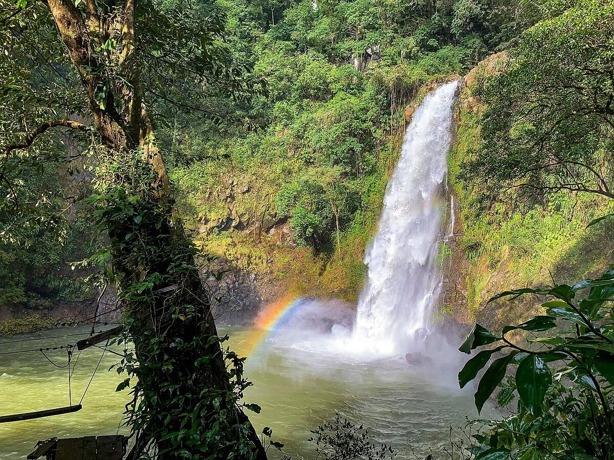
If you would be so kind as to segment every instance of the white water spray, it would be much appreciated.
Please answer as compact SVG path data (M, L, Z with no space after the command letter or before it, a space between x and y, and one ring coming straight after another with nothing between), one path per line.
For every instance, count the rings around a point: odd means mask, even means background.
M415 113L406 133L399 162L387 188L378 232L365 256L365 262L368 266L368 281L359 299L353 341L367 351L382 354L403 353L420 348L430 323L432 310L440 291L442 278L436 262L441 231L442 214L445 208L443 201L443 186L447 173L447 154L451 144L453 119L452 106L458 82L452 82L442 86L428 95Z

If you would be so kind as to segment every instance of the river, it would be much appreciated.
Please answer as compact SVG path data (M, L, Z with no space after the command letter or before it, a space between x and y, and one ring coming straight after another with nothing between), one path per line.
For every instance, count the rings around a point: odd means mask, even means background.
M261 332L251 329L229 329L222 332L231 334L230 344L239 354L251 352L246 364L247 377L255 384L246 392L246 401L259 404L262 408L261 414L249 414L260 432L264 426L272 427L274 439L285 444L285 451L297 457L316 458L313 443L307 441L311 430L323 422L332 419L337 411L353 421L368 427L375 441L389 443L402 459L411 458L414 453L424 455L432 449L436 451L449 442L449 426L463 426L466 416L475 417L471 393L458 391L454 384L456 370L452 369L444 376L440 371L429 372L430 366L417 367L397 358L362 361L330 352L321 353L314 349L292 346L277 336L266 337L256 349L252 349L255 336L259 341ZM10 353L73 343L89 334L89 329L82 327L53 330L26 336L0 339L0 415L66 406L68 402L67 370L54 367L40 352ZM123 407L129 398L127 391L117 393L114 388L125 378L109 368L120 359L111 353L106 353L83 401L83 409L75 413L22 422L0 424L0 459L22 459L33 450L36 441L56 436L62 437L125 433L127 428L121 426ZM78 402L101 356L101 349L94 348L83 351L77 363L72 380L73 403ZM59 366L67 363L65 350L47 351L47 356ZM271 452L272 459L278 457L277 452Z

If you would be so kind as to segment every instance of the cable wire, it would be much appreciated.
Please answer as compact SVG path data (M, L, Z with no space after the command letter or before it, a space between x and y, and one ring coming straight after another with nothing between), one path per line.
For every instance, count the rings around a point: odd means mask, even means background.
M55 346L57 347L52 347L40 348L24 350L18 350L6 352L0 352L0 355L5 355L18 354L27 353L49 351L58 350L63 349L68 347L66 346Z
M0 342L0 345L5 344L9 344L25 342L36 340L47 340L62 339L70 337L81 336L81 337L85 334L81 333L76 333L74 334L70 334L59 336L48 337L32 338L10 341ZM41 348L24 350L17 350L6 352L0 352L0 355L4 355L24 353L28 353L38 351L48 351L62 349L68 346L42 347ZM104 330L100 331L95 331L94 334L90 334L88 337L98 333L104 332Z
M58 336L52 336L48 337L44 336L40 337L33 337L13 340L9 340L0 342L0 345L9 344L19 343L32 341L47 340L61 339L69 337L82 336L84 333L77 333L73 334L69 334Z
M89 381L79 402L79 405L81 405L86 394L91 384L98 369L105 354L106 350L106 346L108 346L109 341L107 339L107 343L95 368Z

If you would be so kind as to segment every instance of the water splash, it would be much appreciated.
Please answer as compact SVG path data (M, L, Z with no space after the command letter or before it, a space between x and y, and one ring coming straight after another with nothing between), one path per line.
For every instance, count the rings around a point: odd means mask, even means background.
M451 144L453 119L452 106L457 87L457 81L443 85L429 94L415 113L406 133L399 162L387 188L378 232L365 256L365 262L368 266L368 280L359 300L353 341L366 347L370 353L383 354L403 353L420 348L430 325L432 310L440 291L442 278L436 263L439 241L441 237L441 222L444 205L443 186L447 173L447 154Z

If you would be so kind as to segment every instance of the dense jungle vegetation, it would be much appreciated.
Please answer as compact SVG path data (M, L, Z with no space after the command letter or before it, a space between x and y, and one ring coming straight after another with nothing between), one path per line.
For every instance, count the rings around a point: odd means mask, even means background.
M457 136L450 159L450 189L457 207L456 237L443 246L440 263L449 273L441 311L467 323L481 318L462 351L490 345L472 358L458 378L463 386L487 366L475 399L479 407L498 388L501 405L517 404L515 414L475 437L471 457L481 459L614 458L612 297L614 288L612 229L614 210L612 155L614 143L614 5L609 0L547 0L510 2L497 0L143 1L0 1L0 314L14 308L38 309L46 300L92 300L102 284L112 280L127 311L127 327L147 362L126 359L122 367L138 380L130 421L141 434L134 456L154 445L163 458L266 458L263 447L238 403L245 386L240 358L230 353L230 377L222 359L208 299L195 267L204 261L206 274L229 270L256 278L236 286L266 300L287 291L354 299L364 278L363 251L375 229L388 176L395 163L405 124L421 97L439 82L465 77L457 110ZM365 451L348 457L337 449L326 458L386 458L389 454L368 443ZM529 294L548 298L507 304L501 298ZM514 290L487 303L499 290L535 286L535 290ZM177 384L176 369L185 373Z

